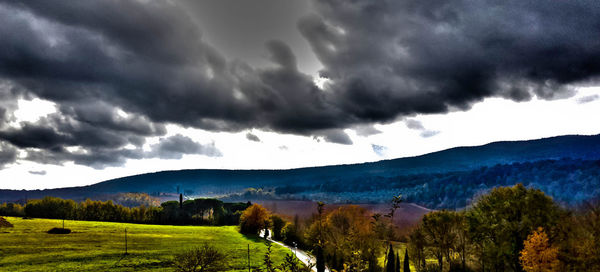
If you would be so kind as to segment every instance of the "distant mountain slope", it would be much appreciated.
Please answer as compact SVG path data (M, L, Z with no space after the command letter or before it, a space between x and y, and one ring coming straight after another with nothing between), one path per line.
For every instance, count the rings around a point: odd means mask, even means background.
M156 172L114 179L88 186L45 190L26 191L0 190L0 201L12 201L25 198L37 198L49 195L79 199L104 194L111 194L123 192L144 192L156 195L162 193L175 193L178 189L190 195L212 196L233 193L249 187L264 187L325 185L329 183L342 184L346 181L354 183L374 177L387 178L415 175L471 171L487 166L568 158L582 160L600 160L600 135L589 136L569 135L536 140L496 142L480 146L453 148L420 156L358 164L303 168L286 170L212 170L204 169Z

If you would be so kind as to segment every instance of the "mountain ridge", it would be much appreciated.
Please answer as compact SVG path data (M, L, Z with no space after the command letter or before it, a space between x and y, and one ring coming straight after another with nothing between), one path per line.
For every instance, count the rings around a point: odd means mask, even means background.
M600 160L600 134L598 135L567 135L520 141L499 141L476 146L460 146L416 156L361 163L282 169L231 170L227 169L192 169L160 171L129 176L103 181L92 185L41 190L0 190L0 201L12 201L24 198L37 198L47 195L82 199L95 195L128 192L143 192L151 194L174 193L178 190L189 195L216 196L239 192L249 187L274 187L293 184L325 184L332 181L351 180L373 177L389 177L424 174L433 174L472 170L487 166L544 160L557 160L564 158L587 160Z

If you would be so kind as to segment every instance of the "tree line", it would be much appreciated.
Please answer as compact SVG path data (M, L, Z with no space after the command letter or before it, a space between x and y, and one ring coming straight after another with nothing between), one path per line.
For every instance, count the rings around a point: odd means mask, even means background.
M481 196L469 207L461 211L440 210L426 214L415 229L410 233L409 251L412 252L414 264L418 271L582 271L600 271L600 232L600 206L598 202L587 204L576 209L565 209L541 191L518 184L512 187L500 187L493 189L487 194Z
M388 214L372 214L363 208L355 205L347 205L326 211L321 204L312 218L303 221L273 214L260 205L255 204L246 209L240 219L240 232L257 235L261 229L270 229L273 238L312 252L323 264L336 271L398 271L408 265L409 256L413 268L418 272L441 271L600 271L600 201L592 201L574 208L568 208L558 203L540 190L518 184L511 187L497 187L480 196L468 207L459 211L439 210L428 213L404 237L392 223L397 202L393 201ZM405 258L399 259L403 254L391 247L401 241L406 243ZM384 263L380 261L383 255Z
M119 222L131 223L164 224L209 225L237 225L242 212L248 207L250 203L228 203L215 199L199 199L180 201L167 201L158 206L146 206L128 207L114 203L110 200L106 201L88 200L81 202L76 202L72 200L53 197L46 197L42 199L29 200L26 205L11 203L0 204L0 215L58 219Z

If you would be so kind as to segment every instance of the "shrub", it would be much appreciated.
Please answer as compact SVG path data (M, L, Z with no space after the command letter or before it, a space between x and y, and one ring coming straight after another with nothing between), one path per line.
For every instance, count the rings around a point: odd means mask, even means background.
M5 219L6 218L0 217L0 228L6 227L8 228L12 228L13 226L13 224L12 224Z
M66 228L55 228L57 227L53 228L46 232L49 234L70 234L71 232L71 230Z
M176 256L173 262L176 271L181 272L209 272L226 271L226 266L225 262L227 256L212 246L207 244L204 244L199 247L177 255Z

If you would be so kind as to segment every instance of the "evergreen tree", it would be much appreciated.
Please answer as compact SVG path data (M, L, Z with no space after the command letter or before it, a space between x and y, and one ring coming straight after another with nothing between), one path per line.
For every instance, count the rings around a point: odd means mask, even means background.
M395 272L395 256L393 248L391 244L389 246L387 257L387 261L386 272Z
M405 250L404 265L404 271L402 272L410 272L410 267L409 260L408 249Z
M325 270L325 262L324 258L323 249L319 246L317 246L316 251L316 262L317 272L324 272Z
M399 256L399 254L400 253L396 252L396 256L395 267L396 268L395 271L397 272L401 272L401 264Z

